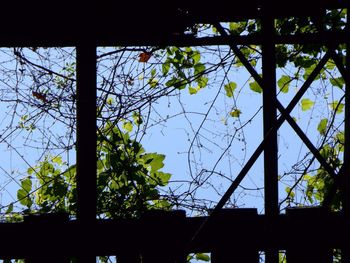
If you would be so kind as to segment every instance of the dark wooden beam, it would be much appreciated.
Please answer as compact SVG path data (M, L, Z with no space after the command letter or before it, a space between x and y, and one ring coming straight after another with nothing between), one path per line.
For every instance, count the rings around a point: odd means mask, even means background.
M96 149L96 142L97 138L96 133L96 116L97 112L96 103L96 46L78 46L76 50L77 58L77 219L80 221L90 223L96 219L96 179L97 166Z
M0 46L24 45L31 46L75 46L79 43L85 43L90 39L95 39L97 45L159 45L190 45L191 39L176 38L177 33L187 25L198 23L209 23L243 21L260 18L262 7L270 1L262 0L239 1L234 4L224 0L218 0L210 4L204 4L200 0L186 1L182 0L170 5L162 5L155 1L140 4L109 0L81 1L57 0L48 5L46 1L40 0L30 1L9 1L2 3L1 10L3 10L0 20L1 27L0 32ZM269 16L275 18L297 16L316 16L327 8L331 9L345 7L347 0L296 0L287 4L282 1L273 1L273 8L268 8Z
M93 225L96 219L97 197L97 180L96 176L97 168L96 145L97 136L96 135L96 116L97 112L96 103L96 47L93 45L78 45L76 49L77 65L77 141L76 145L77 153L77 171L76 176L77 190L77 219L83 229L78 235L85 236ZM78 255L77 262L92 263L96 263L96 255L93 250L87 250L83 253ZM79 245L86 246L83 239Z
M237 211L224 211L211 221L194 242L190 242L193 235L198 228L208 218L204 217L188 218L175 216L169 220L169 215L158 216L156 220L150 220L150 218L127 220L97 220L88 230L78 221L59 221L45 220L40 222L34 221L23 223L0 223L0 231L2 237L0 241L0 258L50 257L56 254L74 256L89 252L99 255L115 255L129 253L149 253L181 251L186 254L192 252L203 252L220 251L222 246L238 252L253 248L259 251L275 248L282 250L306 247L311 250L320 247L340 248L348 244L348 235L343 231L348 223L342 215L334 213L311 212L306 210L279 216L273 219L264 215L253 214ZM301 233L307 233L306 238L301 238Z
M275 34L274 18L269 16L267 7L272 8L272 6L265 6L263 10L262 23L262 33L264 37L262 44L262 73L263 77L262 81L263 97L263 130L264 138L267 138L267 146L264 150L264 201L265 215L272 218L276 217L279 213L278 196L278 157L277 134L277 129L275 129L277 121L277 104L276 81L276 63L275 44L272 40ZM268 263L279 263L278 248L267 249L265 256L265 261Z
M345 218L349 221L350 219L350 75L350 39L346 44L346 53L345 66L346 74L342 74L345 81L345 95L344 132L344 149L343 172L343 180L340 180L340 184L342 192L343 206L343 210ZM342 259L342 263L350 263L350 245L348 244L343 248ZM347 16L346 32L350 35L350 19L349 17L350 13L349 9L350 7L350 3L348 3ZM348 224L343 232L350 234L350 227Z

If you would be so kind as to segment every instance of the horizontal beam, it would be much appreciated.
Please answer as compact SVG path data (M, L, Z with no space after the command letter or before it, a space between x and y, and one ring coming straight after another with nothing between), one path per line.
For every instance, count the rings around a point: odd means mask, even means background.
M137 35L137 30L128 34L114 34L111 32L105 34L101 33L94 37L90 36L86 36L83 32L71 34L67 32L60 34L52 34L36 35L35 32L30 35L0 35L0 47L26 47L30 46L43 47L51 47L49 46L62 47L76 46L88 43L91 45L102 46L189 46L224 45L260 45L263 41L264 37L260 34L236 36L223 36L201 37L195 37L191 35L158 35L154 32L148 35L143 32ZM325 32L321 33L311 33L291 35L275 36L269 39L271 42L277 44L309 44L334 45L346 43L348 36L346 32Z
M231 250L250 249L263 250L271 248L286 249L304 247L323 247L340 248L348 244L348 235L344 230L347 223L342 215L334 213L328 214L319 210L305 210L299 209L272 219L263 215L241 212L234 209L236 211L224 210L211 219L207 225L195 240L191 242L192 238L199 226L203 224L207 217L188 218L172 214L161 216L129 220L99 220L89 226L83 225L76 221L42 220L22 223L0 223L0 230L1 235L0 244L0 258L22 258L30 256L52 256L56 254L62 255L66 253L71 256L88 251L97 255L116 255L120 253L134 253L166 251L170 253L181 251L190 252L208 252L218 249L227 248ZM309 238L300 238L306 234Z
M261 15L262 8L269 0L236 1L233 7L225 0L216 0L215 3L205 4L198 0L189 1L183 0L176 1L175 5L161 5L155 1L148 1L146 5L127 1L103 0L85 1L79 0L75 1L63 0L52 1L49 6L45 0L34 0L30 1L23 1L19 4L15 1L5 1L0 7L4 10L0 18L0 46L75 46L79 43L84 43L89 40L103 46L124 45L203 45L204 39L197 41L186 38L175 36L188 25L199 23L209 23L243 21L250 19L258 19ZM269 8L269 16L276 18L301 16L318 17L325 9L344 8L348 0L296 0L287 4L283 1L275 1L273 9ZM220 41L214 37L214 41Z

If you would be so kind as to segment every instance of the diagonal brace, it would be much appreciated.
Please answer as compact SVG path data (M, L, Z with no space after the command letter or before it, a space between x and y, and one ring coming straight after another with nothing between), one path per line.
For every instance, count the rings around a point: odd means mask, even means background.
M301 139L307 139L304 142L309 148L324 168L329 172L332 177L336 176L334 171L328 163L324 159L295 122L290 116L290 113L297 104L331 56L332 49L330 49L323 57L315 68L286 108L284 108L278 100L278 109L282 115L277 121L275 126L271 128L264 139L257 148L241 171L228 189L222 197L213 211L212 214L218 212L225 204L258 158L265 148L266 142L270 135L279 129L279 128L286 119L298 135L302 134ZM236 46L231 44L230 47L235 54L246 68L248 71L261 87L263 87L262 79L259 75ZM227 36L227 34L219 23L214 25L222 35Z
M291 110L287 111L283 106L277 98L276 100L278 109L283 116L284 114L287 121L297 134L300 138L313 154L320 163L330 175L334 178L336 177L334 170L325 160L321 155L316 147L312 143L296 123L290 115ZM263 80L262 78L251 65L244 55L242 53L236 46L231 44L230 47L233 51L235 55L239 58L242 63L258 84L263 88ZM219 33L228 35L224 30L221 25L218 26L220 27ZM330 49L330 53L333 59L335 55L334 49ZM297 94L293 99L291 103L296 100L295 99L298 95L297 102L302 98ZM312 75L312 81L307 83L307 88L309 87L314 78ZM338 64L337 65L339 68ZM344 72L346 71L341 71Z

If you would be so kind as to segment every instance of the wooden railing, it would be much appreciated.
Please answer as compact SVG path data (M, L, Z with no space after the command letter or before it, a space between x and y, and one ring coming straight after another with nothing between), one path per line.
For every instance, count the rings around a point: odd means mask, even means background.
M108 255L116 255L119 263L154 263L158 262L167 263L184 263L188 254L203 252L211 253L211 263L237 262L254 263L259 262L259 254L269 249L275 249L286 252L288 263L315 262L329 263L333 262L333 249L340 249L344 251L349 248L347 222L341 213L328 213L318 208L300 208L287 210L286 214L271 218L257 214L255 209L224 209L214 217L186 217L184 211L155 211L147 213L140 219L98 220L92 225L81 224L75 220L69 220L66 214L52 214L26 217L24 223L0 223L0 232L2 236L0 240L0 258L25 258L27 262L69 262L69 259L85 255L97 256Z

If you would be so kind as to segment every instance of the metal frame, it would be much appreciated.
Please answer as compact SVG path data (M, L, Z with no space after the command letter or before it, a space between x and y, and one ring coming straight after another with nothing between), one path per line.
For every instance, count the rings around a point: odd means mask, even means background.
M66 255L77 256L78 262L95 262L96 255L120 255L120 262L137 262L138 255L142 254L144 262L185 262L186 254L192 252L212 252L212 263L226 262L228 252L233 260L257 263L257 251L266 250L266 263L278 263L278 250L288 249L290 262L307 262L318 257L317 248L342 248L344 252L344 262L350 262L348 245L350 210L350 119L350 78L348 72L350 65L350 21L343 33L320 32L313 34L278 36L274 35L274 19L279 17L296 16L316 16L328 8L349 8L349 1L323 0L309 0L307 5L300 0L292 2L289 8L284 7L285 3L259 0L241 1L234 9L226 8L223 0L217 1L216 5L207 6L200 2L179 1L174 8L155 9L144 7L136 8L107 0L89 4L80 2L73 4L65 0L54 10L38 11L36 5L44 6L45 2L35 1L18 9L18 23L23 23L23 28L4 23L11 20L11 14L6 14L0 20L4 26L0 31L0 46L77 46L77 176L78 208L76 220L72 221L61 215L47 215L27 218L24 223L0 223L0 232L3 237L0 241L0 258L14 258L25 257L28 262L62 262L67 261ZM187 218L179 211L150 214L138 220L96 220L96 156L96 114L96 47L104 45L155 45L159 46L174 45L213 45L228 44L233 52L263 89L263 113L264 139L253 154L215 208L209 217ZM327 209L291 210L285 215L280 215L278 209L278 188L277 175L278 167L277 130L286 120L320 163L344 190L344 214L329 213ZM345 156L343 168L338 174L330 166L291 117L291 112L330 57L334 60L346 83L345 130ZM276 99L276 79L275 46L279 43L322 43L330 48L286 108ZM223 207L262 152L264 152L265 182L265 215L258 215L254 209L225 210ZM229 36L218 22L243 20L260 17L262 22L262 35L250 36ZM221 35L208 38L196 38L192 36L174 34L190 23L213 23ZM258 74L236 46L241 44L262 44L262 54L263 78ZM347 43L347 58L345 68L334 50L334 46L340 43ZM302 245L310 247L310 259L294 258ZM35 30L42 19L51 19L52 31ZM311 233L318 242L314 245L293 234L303 232ZM62 21L61 15L66 12L80 12L82 16ZM323 231L304 226L306 220L313 221ZM58 237L48 244L45 238L47 231ZM32 238L20 245L16 241L18 235ZM324 203L325 209L329 205L332 195ZM3 7L11 10L13 4L7 4ZM227 236L234 237L228 244ZM282 115L277 119L277 110ZM281 229L285 232L283 236L279 233Z

